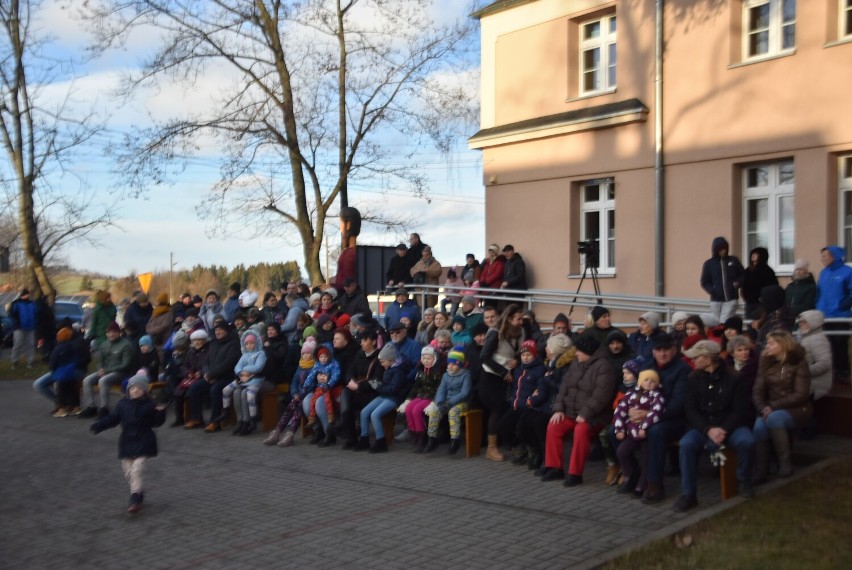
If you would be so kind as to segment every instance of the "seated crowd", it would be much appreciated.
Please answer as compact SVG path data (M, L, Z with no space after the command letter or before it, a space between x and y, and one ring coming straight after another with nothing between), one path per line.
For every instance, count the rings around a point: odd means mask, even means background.
M34 383L36 390L55 401L54 416L105 417L110 407L111 390L139 373L161 383L160 398L173 409L173 427L216 433L235 415L234 435L245 436L257 430L261 395L283 385L280 418L262 443L282 447L293 446L301 423L314 430L311 442L327 449L341 441L343 450L387 452L384 416L396 412L405 422L414 453L432 453L448 438L450 455L459 451L463 415L469 408L483 409L488 460L526 466L543 481L562 480L567 488L580 485L592 448L599 447L608 464L605 483L650 505L665 498L664 474L680 471L682 494L674 508L681 512L697 504L696 465L699 454L730 448L737 452L739 492L746 497L768 477L771 456L781 478L791 474L790 432L796 428L813 429L812 402L826 394L831 385L831 354L820 311L808 310L791 319L775 290L761 295L765 311L746 328L738 316L721 323L710 314L675 313L670 331L663 330L661 316L650 311L639 317L637 330L628 335L612 325L609 310L599 305L589 310L582 333L576 334L565 314L556 315L549 333L543 333L532 312L510 303L501 310L478 302L475 286L512 289L520 257L511 247L489 246L489 258L481 264L470 254L466 265L449 276L455 287L440 304L431 298L422 312L407 290L422 272L429 281L435 260L417 236L415 260L404 261L408 250L403 244L386 277L395 297L380 321L373 317L365 294L353 279L344 280L342 290L313 291L294 282L262 296L233 284L224 303L213 289L203 298L186 294L174 305L161 293L152 307L141 294L125 310L122 329L108 294L100 294L85 333L67 323L58 330L48 373ZM568 458L563 457L569 434L573 441ZM680 460L667 466L667 460L676 449Z

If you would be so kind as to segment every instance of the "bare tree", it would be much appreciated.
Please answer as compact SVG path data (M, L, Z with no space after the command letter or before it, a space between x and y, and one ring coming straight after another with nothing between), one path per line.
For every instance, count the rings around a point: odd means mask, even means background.
M322 282L320 259L325 224L339 198L339 207L348 206L348 185L357 179L382 188L399 185L421 195L425 190L425 178L417 168L416 152L427 145L445 150L463 120L476 121L476 100L467 89L478 72L478 58L466 57L475 23L465 13L452 23L437 26L430 18L434 0L90 0L84 12L97 36L96 50L105 50L125 42L137 27L158 29L164 39L155 52L122 86L121 93L127 97L145 88L177 80L190 89L209 71L227 71L234 80L210 96L208 109L186 108L174 117L129 136L118 162L128 189L139 194L151 183L166 183L173 169L199 150L203 135L212 138L223 153L220 179L198 211L215 231L237 227L286 239L296 233L311 281ZM388 142L394 139L412 149L402 164L398 152L391 163Z
M58 102L45 95L44 89L55 80L66 80L68 75L62 66L70 62L47 57L44 52L50 39L36 33L35 16L41 5L37 0L3 0L0 4L0 26L3 30L0 51L0 140L9 160L8 175L0 174L0 182L9 190L16 203L16 235L37 288L42 295L54 295L55 291L46 269L46 260L68 243L78 238L89 239L90 232L97 227L113 225L112 211L109 207L102 213L90 218L91 198L66 188L54 188L51 184L62 180L65 164L78 148L90 141L100 131L92 113L77 116L72 110L70 95Z

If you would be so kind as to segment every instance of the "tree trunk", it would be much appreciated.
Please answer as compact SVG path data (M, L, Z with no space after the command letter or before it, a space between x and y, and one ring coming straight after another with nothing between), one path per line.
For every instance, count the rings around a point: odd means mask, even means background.
M38 236L34 213L33 198L33 187L25 178L19 186L19 223L23 249L35 282L36 291L34 297L40 296L51 297L55 296L55 290L44 266L44 258Z

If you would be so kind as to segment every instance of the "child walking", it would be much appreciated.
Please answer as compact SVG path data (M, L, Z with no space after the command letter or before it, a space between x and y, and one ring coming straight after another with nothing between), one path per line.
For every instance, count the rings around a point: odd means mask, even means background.
M660 378L655 370L643 370L639 375L635 388L624 396L619 403L614 414L614 424L615 436L621 443L617 449L617 453L624 480L618 488L618 493L633 493L639 497L643 493L647 479L647 430L659 421L665 410L665 400L660 390ZM640 423L629 420L628 409L635 408L649 411L647 415ZM640 459L641 463L639 471L634 468L633 451L640 449Z
M460 444L460 426L461 414L467 410L471 389L471 379L469 371L464 368L465 358L463 348L458 346L448 352L447 363L447 369L443 376L434 400L435 408L427 413L429 418L427 432L429 437L425 452L432 452L437 446L437 436L439 424L444 415L448 416L450 436L449 454L454 454L458 451Z
M127 396L119 401L111 413L94 423L89 430L95 435L104 430L120 425L122 430L119 439L119 457L125 477L130 487L131 496L127 513L137 513L142 507L144 496L143 474L146 458L158 456L157 441L153 428L163 425L165 418L165 406L155 404L148 394L149 387L147 376L138 373L129 380L128 385Z

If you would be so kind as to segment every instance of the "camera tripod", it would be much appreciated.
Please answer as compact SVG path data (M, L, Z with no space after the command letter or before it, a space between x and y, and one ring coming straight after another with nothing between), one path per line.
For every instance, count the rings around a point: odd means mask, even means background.
M568 314L569 319L573 312L578 295L587 276L587 274L590 275L593 286L593 290L597 298L597 304L603 304L601 292L598 277L598 270L596 265L586 265L577 288L574 299L572 300L572 304Z

